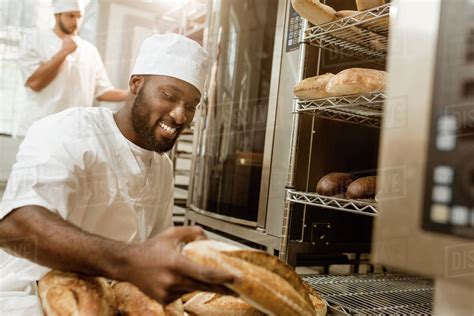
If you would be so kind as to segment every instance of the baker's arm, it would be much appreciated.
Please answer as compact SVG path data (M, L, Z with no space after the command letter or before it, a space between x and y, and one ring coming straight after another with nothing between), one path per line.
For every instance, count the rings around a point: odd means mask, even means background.
M113 89L107 91L99 96L97 98L98 101L115 102L122 102L126 100L128 94L128 90L120 89Z
M25 84L33 90L33 91L38 92L45 88L57 75L60 68L63 63L68 55L76 50L77 45L71 37L69 35L63 39L63 43L62 47L50 60L46 62L41 64L28 78Z
M168 303L186 293L194 291L208 291L228 294L228 290L223 287L222 283L231 283L233 279L232 275L224 272L208 269L195 264L180 254L179 249L182 242L205 238L203 231L197 227L188 227L172 228L157 236L142 243L129 244L100 237L83 231L43 207L35 206L26 206L17 209L8 214L0 223L0 245L16 255L24 257L41 265L56 269L103 276L108 278L130 282L134 284L151 297L162 303ZM17 249L34 249L30 252L16 252Z

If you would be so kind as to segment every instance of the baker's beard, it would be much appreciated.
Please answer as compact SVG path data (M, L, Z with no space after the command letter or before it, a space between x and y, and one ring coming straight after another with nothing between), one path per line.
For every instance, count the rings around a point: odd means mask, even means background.
M72 31L66 27L64 23L62 22L61 18L59 18L58 23L58 25L62 32L68 35L74 34L76 30L77 29L72 30Z
M146 101L143 91L145 89L141 89L133 103L131 115L132 119L132 123L135 131L137 133L141 140L145 142L147 147L146 149L154 151L160 154L162 154L171 150L175 143L179 134L178 131L173 139L157 139L155 136L155 132L158 127L159 121L157 121L154 125L150 125L149 121L150 113L149 107Z

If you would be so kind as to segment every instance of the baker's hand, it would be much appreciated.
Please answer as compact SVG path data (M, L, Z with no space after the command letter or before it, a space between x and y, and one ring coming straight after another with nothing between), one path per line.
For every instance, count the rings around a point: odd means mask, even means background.
M72 53L77 49L77 45L75 41L73 40L72 36L65 36L63 40L62 46L62 50L64 50L67 54L71 54Z
M198 227L179 227L171 228L153 238L135 246L130 252L131 257L129 261L128 268L122 278L134 284L150 297L163 304L171 302L187 293L195 291L200 291L213 292L225 294L231 294L230 290L223 286L224 283L232 283L234 279L232 275L224 271L206 268L193 262L185 256L181 255L180 250L181 244L195 240L207 239L202 229Z

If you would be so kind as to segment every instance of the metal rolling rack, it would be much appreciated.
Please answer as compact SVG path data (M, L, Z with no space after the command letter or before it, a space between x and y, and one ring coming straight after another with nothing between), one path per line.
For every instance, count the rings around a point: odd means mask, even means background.
M387 273L383 274L321 275L307 275L302 278L318 291L328 302L330 312L336 314L358 314L371 315L409 314L428 315L432 313L433 284L431 280L413 276ZM314 100L294 100L293 109L293 123L288 180L286 188L286 197L280 258L288 263L288 256L292 207L295 203L368 216L377 216L376 201L352 200L341 197L326 197L313 192L304 192L295 190L295 175L299 141L300 115L311 115L333 120L373 127L380 127L385 97L383 92L369 94L334 97ZM376 64L385 64L389 24L388 19L390 3L337 21L309 28L306 20L304 24L303 44L300 50L299 78L303 80L307 44L344 55L358 58Z
M373 315L428 315L432 314L433 299L433 280L416 276L400 274L385 274L345 275L332 275L328 276L314 275L308 275L302 276L303 280L315 288L328 303L329 307L329 314Z

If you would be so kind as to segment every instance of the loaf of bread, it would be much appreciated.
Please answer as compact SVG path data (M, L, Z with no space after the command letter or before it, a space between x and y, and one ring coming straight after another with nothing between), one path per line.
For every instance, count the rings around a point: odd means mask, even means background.
M336 19L335 13L336 11L331 7L321 3L317 0L292 0L292 5L295 11L301 16L306 19L314 25L318 25L330 22Z
M347 173L340 173L334 172L336 173L331 173L321 178L318 182L316 188L316 192L321 195L328 196L332 196L346 192L348 186L354 179L351 174Z
M295 96L302 100L308 100L328 97L329 95L326 90L326 86L330 80L335 74L330 73L326 73L326 74L318 76L310 77L303 80L296 85L293 90Z
M340 10L342 11L337 11L335 14L337 18L343 18L359 14L360 13L361 13L360 11L350 10Z
M317 306L321 307L317 311L304 284L293 269L273 256L257 250L244 250L238 247L217 241L202 240L189 243L183 249L182 253L195 262L211 268L217 268L225 270L235 275L236 281L227 285L230 289L239 294L240 298L260 311L272 315L285 315L290 316L303 315L326 315L326 303L318 296L322 303Z
M219 294L203 292L197 294L184 304L185 311L197 316L264 316L264 314L239 298L231 296L224 296Z
M127 282L117 282L112 285L111 289L115 297L118 315L137 316L182 316L184 313L183 305L180 299L177 300L165 306L150 298L142 292L135 286Z
M358 10L361 11L367 10L375 7L380 6L385 4L385 1L383 0L356 0L356 5Z
M359 94L382 91L385 89L385 84L386 72L372 69L358 68L350 68L340 72L331 78L326 86L326 91L333 96L339 96L355 94Z
M46 316L61 316L66 315L89 316L112 316L116 315L116 307L114 298L108 287L108 283L104 278L87 276L77 274L58 271L50 271L38 282L38 294L42 305L43 311Z
M363 177L356 180L351 183L348 187L346 193L346 197L350 199L374 199L376 194L376 176L369 176L367 177Z

